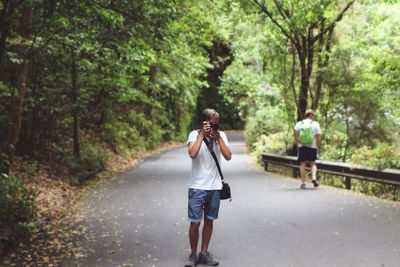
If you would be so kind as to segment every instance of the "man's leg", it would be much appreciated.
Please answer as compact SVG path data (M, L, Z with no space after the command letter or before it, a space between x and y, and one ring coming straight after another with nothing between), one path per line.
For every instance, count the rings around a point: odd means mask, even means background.
M305 175L306 163L307 163L306 161L302 161L301 163L300 161L300 178L303 184L305 183Z
M212 255L208 252L208 248L211 238L213 230L213 220L211 220L205 217L204 222L204 224L202 234L202 242L201 251L199 254L199 259L198 263L200 264L204 264L210 266L217 266L219 265L219 261L215 260Z
M189 238L191 249L193 255L197 255L197 248L199 237L199 230L200 222L191 222L189 230Z
M318 187L319 185L318 181L317 180L317 166L315 161L311 161L310 163L311 167L312 181L312 182L314 185L314 187Z
M213 220L209 220L209 219L205 217L204 220L204 224L202 232L202 242L201 251L202 253L206 253L208 251L208 247L210 242L213 230Z
M213 230L213 221L217 219L219 210L220 202L220 192L217 190L212 190L208 192L209 199L206 201L204 210L205 214L204 219L204 224L202 232L202 240L201 251L199 254L199 264L204 264L210 266L218 266L219 262L213 258L213 257L208 251L208 249L212 234Z
M317 171L317 166L315 161L311 161L310 164L311 168L312 180L315 180L316 179Z

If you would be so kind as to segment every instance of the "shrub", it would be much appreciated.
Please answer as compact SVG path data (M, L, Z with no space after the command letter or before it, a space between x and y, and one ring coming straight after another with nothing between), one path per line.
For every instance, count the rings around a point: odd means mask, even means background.
M19 241L28 237L34 227L33 220L36 213L36 208L34 200L36 195L34 191L26 187L23 182L13 175L8 176L4 174L0 174L0 254L4 247L10 247L10 245L16 245Z
M66 151L64 157L63 155L64 164L70 169L72 177L70 179L70 184L77 184L82 182L94 176L95 174L104 169L104 161L106 157L104 153L93 144L86 142L82 144L82 148L80 152L80 156L78 157L75 156L72 151Z
M112 121L114 122L107 123L105 127L107 139L111 145L113 145L115 152L124 156L130 156L136 151L144 150L145 146L144 139L140 136L140 132L134 127L131 127L128 122Z
M322 133L322 137L323 139L321 143L322 148L321 149L321 156L326 160L330 160L340 162L342 162L344 157L345 157L345 154L349 154L349 151L346 152L346 148L347 138L346 134L338 130L332 128L327 131ZM348 150L351 148L347 148Z
M131 156L136 152L153 148L159 145L164 139L165 130L163 130L160 122L155 119L156 115L152 115L152 117L147 117L145 114L132 111L129 114L129 118L120 119L114 118L105 125L107 139L114 147L116 152L124 156Z
M35 195L33 191L27 188L19 179L12 175L8 176L4 174L0 174L0 221L28 222L34 216L35 212L35 208L34 199Z
M288 133L286 132L279 132L277 133L271 134L267 136L265 135L261 135L258 141L253 144L254 150L257 155L262 154L260 153L266 152L280 154L286 154L288 144L291 144L292 139L292 135L288 135Z
M255 143L259 141L260 136L265 135L267 136L274 133L281 132L286 126L283 118L282 113L278 107L265 107L256 111L255 115L250 117L247 122L245 131L246 137L246 142L253 148L255 148Z
M383 143L379 143L376 147L372 148L367 146L364 146L356 150L353 154L351 158L351 163L368 166L380 169L391 168L396 169L400 169L400 155L396 153L396 146Z

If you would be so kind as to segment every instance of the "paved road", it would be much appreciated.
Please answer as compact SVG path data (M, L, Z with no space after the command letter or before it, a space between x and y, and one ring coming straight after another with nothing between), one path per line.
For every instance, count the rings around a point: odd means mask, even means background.
M224 173L232 188L233 202L222 201L220 217L216 222L210 249L221 262L220 266L241 267L251 267L258 266L273 267L348 266L377 267L400 266L400 203L381 200L330 187L323 186L319 189L299 190L299 181L258 170L251 166L249 157L244 151L243 138L239 135L229 135L233 157L232 161L221 163ZM82 201L78 211L85 214L86 237L82 240L82 247L86 248L88 255L84 261L80 260L82 266L182 266L189 252L187 235L188 223L186 218L187 184L190 167L190 160L185 147L166 152L146 159L139 168L133 169L120 176L107 186L94 189ZM76 266L77 260L68 260L64 266Z

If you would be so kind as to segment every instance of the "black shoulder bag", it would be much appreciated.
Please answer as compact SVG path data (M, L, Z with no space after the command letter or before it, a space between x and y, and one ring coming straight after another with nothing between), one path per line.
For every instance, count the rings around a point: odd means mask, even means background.
M231 202L232 200L230 187L228 183L224 182L224 178L222 172L217 158L212 148L211 146L210 148L210 144L205 137L204 137L203 141L206 143L207 147L215 161L220 175L221 176L222 186L222 190L220 190L220 198L221 200L230 199Z

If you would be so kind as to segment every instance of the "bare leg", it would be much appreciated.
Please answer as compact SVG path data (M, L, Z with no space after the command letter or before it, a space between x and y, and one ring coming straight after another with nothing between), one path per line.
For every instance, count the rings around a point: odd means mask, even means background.
M193 255L197 255L197 248L199 237L199 229L200 223L201 222L197 223L192 222L190 225L189 232L189 238L191 249Z
M210 242L213 229L213 220L210 220L205 217L204 220L204 224L202 234L202 242L201 251L202 253L206 253L208 249L209 243Z
M316 177L317 171L317 166L315 161L311 161L313 162L310 162L311 168L312 179L316 179L317 175Z
M300 165L300 178L303 184L304 182L305 184L305 175L306 163L308 162L303 161L305 162L301 162Z

